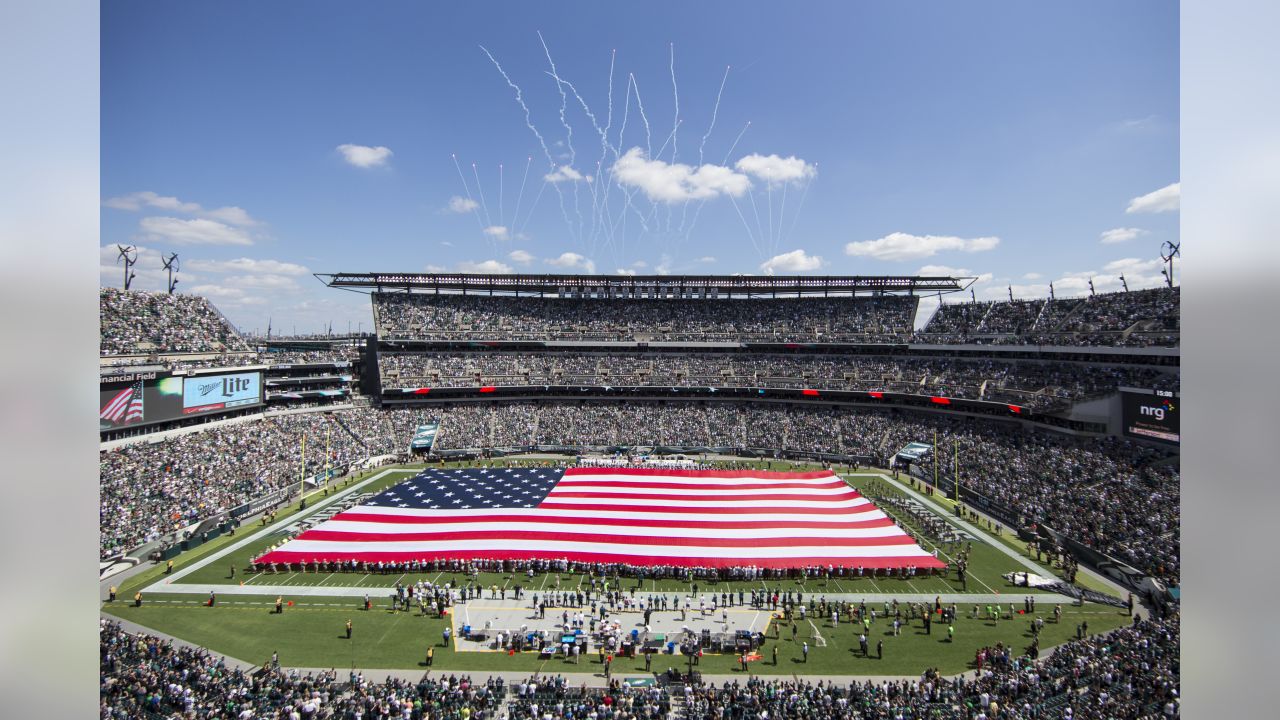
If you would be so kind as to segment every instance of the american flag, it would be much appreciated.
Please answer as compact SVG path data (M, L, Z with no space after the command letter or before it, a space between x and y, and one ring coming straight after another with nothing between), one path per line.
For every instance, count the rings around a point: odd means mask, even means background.
M527 560L537 559L650 566L783 568L813 566L936 568L944 566L869 501L831 472L792 473L745 471L592 468L430 469L375 496L368 502L338 514L258 559L263 562L289 563L342 560L398 562L455 559Z
M143 381L139 380L132 386L121 391L102 407L99 418L114 423L119 423L123 417L124 424L142 420L144 412L144 399Z

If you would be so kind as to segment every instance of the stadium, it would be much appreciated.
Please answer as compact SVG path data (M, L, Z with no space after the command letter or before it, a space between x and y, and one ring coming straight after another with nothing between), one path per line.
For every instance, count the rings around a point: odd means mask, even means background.
M425 706L492 717L566 717L609 709L626 717L714 717L724 709L771 708L791 718L796 708L744 681L781 683L826 708L823 717L881 717L885 703L910 717L964 717L979 699L1037 717L1083 716L1104 692L1110 717L1162 715L1177 698L1179 548L1178 400L1179 291L1173 287L1048 300L944 302L919 331L912 328L921 295L962 294L972 277L643 276L332 273L318 276L330 287L368 293L371 333L320 337L243 337L207 298L174 292L100 291L102 676L156 691L109 696L117 715L167 717L192 701L252 718L307 707L303 717L417 715ZM163 670L138 671L142 654L207 676L185 691Z
M1179 3L935 3L924 13L913 3L549 3L165 3L138 1L100 7L100 137L95 138L98 359L98 596L34 580L35 597L92 599L99 633L98 715L105 720L864 720L1141 720L1181 716L1183 319L1179 67ZM43 467L71 451L19 448L17 508L40 524L30 539L72 542L71 505L86 474ZM46 284L10 305L14 319L92 291L27 262L44 251L42 228L8 258L25 282ZM14 431L49 426L45 406L88 401L87 368L10 395ZM1244 524L1243 512L1266 504L1215 489L1242 518L1236 526L1194 503L1231 548L1214 562L1266 545L1268 522ZM35 332L14 332L21 379L60 354L89 363L88 347L65 353ZM1238 450L1214 456L1221 477L1270 440L1232 414ZM1270 334L1260 322L1215 350L1252 361L1238 343ZM1241 199L1265 185L1266 174L1213 186ZM1274 278L1221 274L1234 290L1270 291ZM94 337L58 320L36 329L72 340ZM1223 325L1271 301L1223 305ZM1270 374L1262 361L1241 375L1257 390ZM1233 580L1206 597L1245 597ZM1193 395L1194 419L1204 422L1206 397ZM1193 272L1216 272L1203 252Z

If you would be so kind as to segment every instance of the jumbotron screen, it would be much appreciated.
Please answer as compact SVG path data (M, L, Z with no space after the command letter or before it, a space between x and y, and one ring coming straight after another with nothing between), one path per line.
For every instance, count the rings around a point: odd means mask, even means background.
M1175 392L1169 391L1149 390L1151 391L1121 391L1123 431L1125 436L1156 440L1171 443L1180 443L1179 403L1180 399Z
M100 431L166 422L190 416L216 413L263 404L262 372L253 371L196 376L176 376L166 372L124 372L100 377Z

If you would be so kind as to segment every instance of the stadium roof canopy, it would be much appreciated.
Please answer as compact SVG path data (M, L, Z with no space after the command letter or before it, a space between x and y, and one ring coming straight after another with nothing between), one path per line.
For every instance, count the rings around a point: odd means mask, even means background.
M575 297L682 297L757 298L811 296L886 295L914 295L958 292L967 289L977 278L941 276L752 276L730 275L633 275L411 273L315 273L316 277L328 286L361 292L408 292Z

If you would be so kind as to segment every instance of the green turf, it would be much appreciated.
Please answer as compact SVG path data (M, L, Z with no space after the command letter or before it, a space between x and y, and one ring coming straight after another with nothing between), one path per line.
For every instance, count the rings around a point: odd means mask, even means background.
M286 666L320 668L421 668L428 645L436 645L435 667L450 670L491 671L601 672L594 652L577 667L560 659L543 662L530 652L513 656L489 652L459 652L440 646L445 621L412 613L388 611L383 600L367 613L351 598L308 598L277 616L272 611L272 597L242 597L207 608L198 597L156 596L146 600L140 609L121 602L104 607L107 613L186 640L247 662L262 663L275 651ZM815 630L803 622L795 642L786 628L780 640L768 639L763 650L765 661L751 664L753 674L826 674L915 675L932 666L948 674L970 670L976 649L1002 642L1018 651L1030 645L1029 621L1020 615L1018 620L992 622L968 619L969 608L962 604L954 642L946 642L946 627L934 623L932 635L926 635L919 621L894 638L890 625L881 620L874 624L869 637L873 658L862 658L853 625L843 624L833 629L826 620L815 625L826 642L825 647L812 636ZM1074 636L1077 623L1087 620L1091 634L1129 623L1126 612L1087 604L1084 608L1065 607L1062 624L1055 626L1049 606L1040 606L1047 621L1039 643L1044 650ZM705 673L740 672L735 656L706 655L698 668ZM670 666L684 668L688 660L682 656L655 655L651 668L658 672ZM616 674L643 672L643 660L619 658L613 669ZM875 641L885 643L885 659L874 658ZM810 641L809 663L802 663L801 642ZM353 621L353 639L345 640L344 622ZM772 665L772 646L779 647L779 665Z

